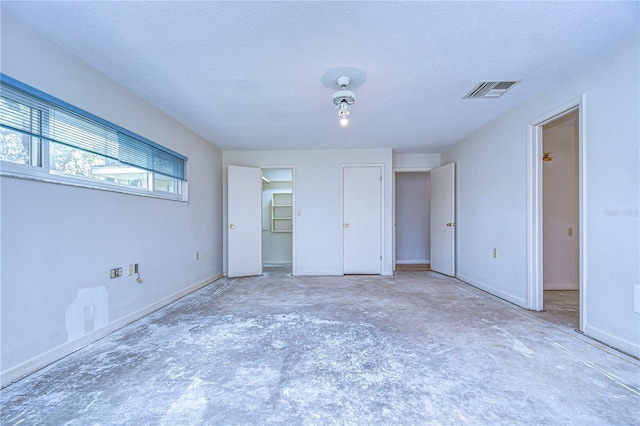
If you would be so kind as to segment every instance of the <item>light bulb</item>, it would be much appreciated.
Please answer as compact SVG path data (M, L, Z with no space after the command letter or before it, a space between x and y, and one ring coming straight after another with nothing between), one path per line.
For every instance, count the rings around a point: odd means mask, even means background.
M344 101L339 104L339 106L338 115L342 117L350 115L350 107L348 103L349 102Z
M345 117L344 116L340 119L340 123L342 126L346 126L348 125L348 121L347 117Z

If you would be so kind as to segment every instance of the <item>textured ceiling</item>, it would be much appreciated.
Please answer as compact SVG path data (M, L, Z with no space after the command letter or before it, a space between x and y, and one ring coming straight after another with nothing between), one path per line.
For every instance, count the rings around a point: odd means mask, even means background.
M548 86L571 73L619 39L639 29L639 1L625 2L390 2L176 2L39 2L2 0L1 7L179 121L222 149L394 148L397 153L438 152L446 145L454 143ZM338 89L334 79L344 72L354 76L353 91L358 95L347 132L340 127L330 96ZM480 80L523 80L500 99L465 100L461 99Z

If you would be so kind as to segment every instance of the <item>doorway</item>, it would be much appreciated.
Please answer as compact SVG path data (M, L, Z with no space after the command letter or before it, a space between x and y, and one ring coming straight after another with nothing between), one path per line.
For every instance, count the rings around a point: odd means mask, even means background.
M579 321L579 208L578 200L579 150L578 111L574 110L542 126L543 162L542 166L543 194L542 230L543 234L543 308L548 314L557 317L558 321L577 329Z
M579 97L532 121L529 125L528 200L528 309L545 312L545 316L551 321L580 331L584 330L585 319L584 246L584 171L583 167L584 147L584 117L582 112L583 98Z
M395 271L428 271L430 267L430 219L431 212L430 199L430 175L429 171L415 172L404 172L396 171L395 180Z
M262 264L264 273L271 274L292 274L293 252L293 168L262 168Z

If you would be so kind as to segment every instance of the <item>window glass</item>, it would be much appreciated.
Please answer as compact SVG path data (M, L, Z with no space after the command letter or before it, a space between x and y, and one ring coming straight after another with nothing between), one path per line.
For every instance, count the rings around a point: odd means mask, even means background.
M148 172L144 170L130 166L124 165L117 161L106 157L56 143L50 143L50 166L53 171L64 174L93 179L114 184L121 185L131 186L139 188L148 189Z
M158 173L154 173L154 190L159 191L167 192L176 194L180 194L180 187L177 179L166 176Z
M39 165L39 159L40 139L31 135L41 135L42 112L39 110L8 99L4 97L0 97L0 134L0 160L21 164L32 164Z
M4 128L0 128L0 160L2 160L22 164L31 164L31 141L32 137L13 131Z

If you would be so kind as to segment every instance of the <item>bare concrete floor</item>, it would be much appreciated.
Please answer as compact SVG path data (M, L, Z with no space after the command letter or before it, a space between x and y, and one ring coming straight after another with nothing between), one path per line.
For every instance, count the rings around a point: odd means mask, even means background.
M575 333L570 327L554 324L458 281L432 272L399 272L397 276L291 277L273 270L258 278L222 279L1 391L2 425L29 424L134 424L419 424L640 424L640 362Z

